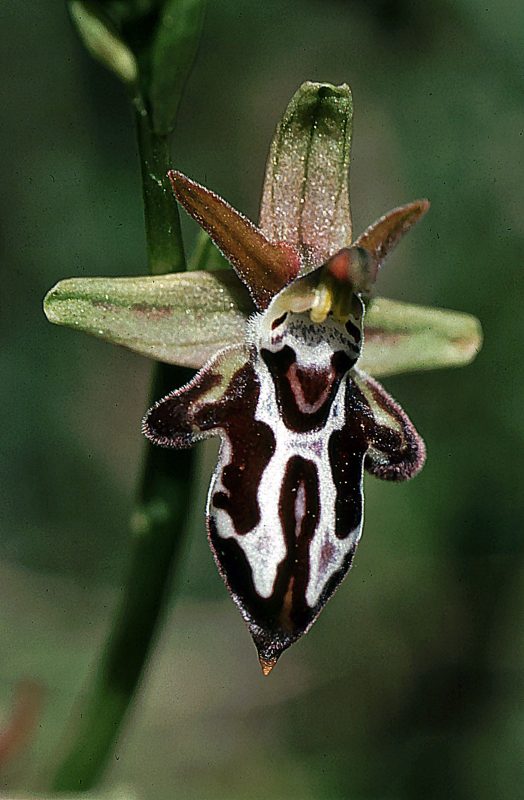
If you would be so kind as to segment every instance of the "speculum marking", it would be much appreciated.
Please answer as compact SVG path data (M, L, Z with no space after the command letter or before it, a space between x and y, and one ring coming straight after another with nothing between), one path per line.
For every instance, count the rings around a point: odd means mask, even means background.
M332 355L330 363L326 367L298 365L294 350L286 344L282 349L275 352L262 348L261 356L269 371L274 385L278 409L287 428L298 433L320 429L325 425L341 379L352 365L348 355L342 351L337 351Z

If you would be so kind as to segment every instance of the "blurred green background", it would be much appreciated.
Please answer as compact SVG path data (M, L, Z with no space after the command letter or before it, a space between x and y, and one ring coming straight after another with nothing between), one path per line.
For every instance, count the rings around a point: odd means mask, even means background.
M214 446L200 448L201 482L191 501L193 524L174 583L172 602L135 706L119 739L104 788L128 791L141 800L281 800L405 800L418 798L521 798L524 781L524 532L522 378L524 74L524 6L518 2L363 0L210 1L199 56L184 95L172 163L256 219L266 154L275 125L296 87L306 79L351 84L356 105L351 191L356 232L391 207L427 195L432 201L431 213L390 260L380 279L379 292L394 298L469 311L482 320L486 346L471 367L388 379L385 386L401 401L428 443L428 466L412 484L397 486L367 480L365 534L352 573L308 636L285 654L272 676L263 681L251 640L217 573L205 537L202 511ZM4 766L0 779L3 792L41 790L58 762L81 711L81 699L120 595L130 548L128 529L141 455L140 420L146 406L152 364L131 353L47 323L40 308L44 293L61 277L146 273L140 179L132 119L121 84L83 52L61 3L5 3L1 6L3 123L0 132L2 167L0 238L3 295L1 326L2 411L0 578L0 721L7 722L17 682L30 678L45 687L43 712L32 745ZM183 219L188 243L197 227Z

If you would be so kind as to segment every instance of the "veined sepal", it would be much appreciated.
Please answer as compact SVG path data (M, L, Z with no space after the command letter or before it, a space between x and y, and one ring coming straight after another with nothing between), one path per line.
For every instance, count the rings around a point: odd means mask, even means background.
M247 318L256 310L248 292L231 270L196 272L130 278L73 278L61 281L45 297L44 310L49 321L78 330L126 347L144 356L168 363L200 368L221 348L244 342ZM425 307L378 297L367 304L364 348L359 364L366 373L377 376L464 365L472 361L481 347L482 335L477 318L462 312ZM310 307L311 297L296 290L296 309Z
M352 232L348 180L351 152L353 102L350 88L346 83L339 86L323 83L305 82L298 89L286 109L273 138L267 163L260 213L260 229L271 241L284 241L294 246L303 255L305 271L322 264L337 251L351 244Z

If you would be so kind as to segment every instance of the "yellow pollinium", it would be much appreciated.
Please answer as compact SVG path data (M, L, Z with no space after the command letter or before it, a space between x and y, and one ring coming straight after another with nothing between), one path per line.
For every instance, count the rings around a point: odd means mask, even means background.
M321 281L315 292L313 303L310 310L310 317L313 323L323 323L327 317L332 308L334 298L332 290L332 287Z
M314 297L310 310L310 317L312 321L317 324L323 323L331 311L335 321L345 324L351 315L353 297L353 293L348 285L335 280L330 274L325 274L319 282L315 290Z

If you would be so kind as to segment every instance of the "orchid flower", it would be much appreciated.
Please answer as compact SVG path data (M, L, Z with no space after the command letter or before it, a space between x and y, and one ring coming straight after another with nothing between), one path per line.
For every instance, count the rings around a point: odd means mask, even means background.
M425 445L407 415L374 378L400 372L469 363L478 351L481 337L478 322L467 314L419 307L369 296L387 256L430 206L422 199L392 210L353 240L348 185L353 104L349 86L305 83L292 98L272 142L257 227L217 195L176 171L168 173L175 197L229 261L234 271L206 271L121 279L74 279L60 282L47 296L45 306L49 320L79 328L159 360L199 369L193 380L157 401L144 418L143 431L150 440L163 447L184 448L212 435L222 440L207 502L208 537L217 566L254 639L264 674L268 674L283 651L307 632L351 566L363 527L363 471L385 480L401 481L414 477L424 464Z

